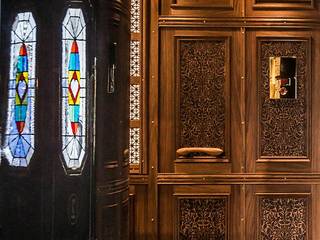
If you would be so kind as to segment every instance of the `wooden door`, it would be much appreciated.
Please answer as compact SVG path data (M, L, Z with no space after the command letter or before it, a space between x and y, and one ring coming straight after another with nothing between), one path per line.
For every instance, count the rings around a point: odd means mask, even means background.
M135 208L133 208L135 237L139 239L238 239L242 240L289 239L319 239L320 233L317 224L319 220L319 137L318 126L320 122L317 106L319 99L319 32L318 23L320 10L319 1L249 1L241 0L225 1L201 0L197 1L179 0L162 0L150 5L150 32L149 77L148 108L149 112L147 128L149 132L148 151L148 175L131 175L131 188ZM296 92L290 97L284 97L291 84L281 85L283 97L276 99L271 93L271 60L276 58L280 61L290 58L295 64L296 71L292 83ZM225 152L217 157L199 155L179 156L177 150L184 147L219 147ZM285 75L281 69L280 77L285 83ZM148 201L148 210L142 208Z
M1 239L91 239L93 218L92 203L93 176L92 169L92 95L93 83L90 79L92 58L89 52L92 33L90 10L88 4L60 1L18 1L3 1L1 12L1 88L1 118L3 133L2 156L0 168L1 185L0 190L0 219ZM21 139L22 145L12 143L14 138ZM26 117L23 116L22 106L26 106ZM14 97L15 101L8 100Z

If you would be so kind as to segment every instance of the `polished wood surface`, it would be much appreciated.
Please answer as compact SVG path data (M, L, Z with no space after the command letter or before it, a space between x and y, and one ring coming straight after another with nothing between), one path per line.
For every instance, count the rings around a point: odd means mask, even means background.
M320 116L317 109L320 73L317 67L320 63L320 2L315 0L287 1L234 0L228 1L201 0L197 1L179 0L151 1L144 11L149 12L145 23L150 30L146 43L151 52L145 56L148 67L147 90L147 119L144 126L148 133L146 149L147 153L148 173L130 176L130 191L134 196L134 206L131 211L134 216L133 226L135 239L209 239L247 240L266 239L266 229L270 229L269 235L276 238L274 225L279 226L280 239L302 239L315 240L320 238L320 231L316 225L320 217L320 205L318 200L320 189L319 134ZM302 105L295 102L269 105L266 109L263 86L266 75L266 59L273 55L296 55L298 59L298 80L302 81L298 92ZM176 150L182 147L196 147L195 143L204 144L200 147L211 147L205 137L201 139L191 131L186 136L183 123L195 129L200 124L199 117L209 125L214 124L225 131L218 134L209 133L215 138L223 136L225 155L218 158L195 158L181 159L176 157ZM200 104L203 96L217 103L224 102L224 107L217 109L224 118L210 122L204 113L213 113L213 109ZM207 86L198 97L192 98L201 113L189 118L195 110L184 105L185 100L191 99L189 95L198 91L199 86ZM198 83L203 80L215 83L223 76L224 95L213 100L219 94L220 88L211 90L210 85ZM291 226L289 230L281 225L282 208L297 218L287 218ZM266 128L267 124L273 124L282 137L277 141L269 136L273 130ZM287 120L294 129L290 130L280 123ZM273 225L266 219L274 215ZM211 225L205 223L205 219L219 219L210 221ZM206 94L208 88L216 94ZM190 66L184 59L194 62ZM271 113L280 109L284 112ZM297 236L291 232L301 232ZM292 112L285 115L289 108ZM206 129L205 124L200 131ZM223 70L218 69L222 64Z
M96 116L95 153L95 187L96 185L95 200L95 237L98 239L129 239L129 217L128 212L132 204L132 200L129 200L128 187L128 177L129 161L127 152L128 146L128 135L129 121L128 117L129 109L129 42L130 37L129 32L129 4L127 0L119 1L112 1L98 0L96 6L96 62L96 105L95 112ZM108 70L112 65L111 61L115 61L116 69L114 87L114 92L107 92ZM110 58L112 50L115 52L115 59ZM116 49L112 48L116 45Z

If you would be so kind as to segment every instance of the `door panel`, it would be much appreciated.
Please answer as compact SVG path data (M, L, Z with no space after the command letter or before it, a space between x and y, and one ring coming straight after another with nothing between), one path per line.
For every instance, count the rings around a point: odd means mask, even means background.
M252 47L248 48L248 56L250 56L247 67L248 74L248 85L252 87L247 89L248 97L246 102L255 103L249 105L247 114L248 124L247 150L248 154L247 171L252 172L310 172L312 161L311 154L312 148L310 135L312 127L311 124L311 78L312 74L311 53L312 52L311 45L313 34L309 32L286 32L256 31L249 31L247 45ZM295 56L297 60L297 99L274 100L269 98L269 90L268 86L269 82L268 72L269 66L269 59L273 56Z
M236 78L241 68L236 63L234 57L241 53L234 51L237 41L242 37L239 31L222 31L180 30L163 30L161 34L161 49L166 49L162 55L160 64L163 80L160 84L160 172L190 173L229 173L235 170L239 171L242 160L241 149L241 119L239 102L241 98L241 78ZM223 149L223 154L218 157L202 156L188 157L177 156L176 150L187 147L214 147ZM230 138L236 134L237 138ZM235 144L238 148L232 148Z
M91 119L87 118L87 133L85 162L82 172L70 175L65 171L62 160L61 127L61 102L60 97L63 92L60 87L62 51L61 42L62 21L67 7L77 8L82 7L86 17L87 33L90 37L91 23L91 17L87 15L90 11L88 6L84 4L74 4L66 5L64 1L55 1L54 6L50 0L39 3L35 1L17 1L3 2L1 12L2 36L1 55L5 61L1 61L2 111L2 129L5 129L5 121L7 114L5 105L7 101L7 83L9 68L10 31L16 12L31 11L35 17L37 25L37 55L36 80L35 123L35 151L28 168L8 166L6 159L2 157L0 168L1 179L0 192L0 223L2 231L2 239L81 239L87 239L91 236L92 212L91 202L92 190L92 137ZM90 38L87 38L87 56L86 60L87 71L82 73L83 78L87 78L87 109L91 109L92 99L92 86L89 80L91 64L89 52ZM86 116L92 116L90 111ZM52 5L51 10L47 7Z

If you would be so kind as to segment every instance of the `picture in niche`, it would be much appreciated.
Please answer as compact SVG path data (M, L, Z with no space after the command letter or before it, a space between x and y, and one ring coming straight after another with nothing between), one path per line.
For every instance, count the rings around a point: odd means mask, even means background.
M269 57L269 71L270 93L270 99L293 99L297 98L297 88L296 65L296 57Z

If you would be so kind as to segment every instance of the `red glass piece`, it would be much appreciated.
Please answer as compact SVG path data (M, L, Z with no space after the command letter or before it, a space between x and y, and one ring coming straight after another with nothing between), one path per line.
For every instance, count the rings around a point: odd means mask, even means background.
M71 126L73 134L74 135L76 135L78 128L79 125L78 122L71 122Z
M24 42L20 48L19 55L22 56L26 56L27 54L26 44L25 46Z
M19 133L20 135L23 131L25 124L25 122L23 121L16 121L16 122L17 129Z
M71 53L79 53L78 46L77 42L76 41L75 39L72 44L71 51Z

